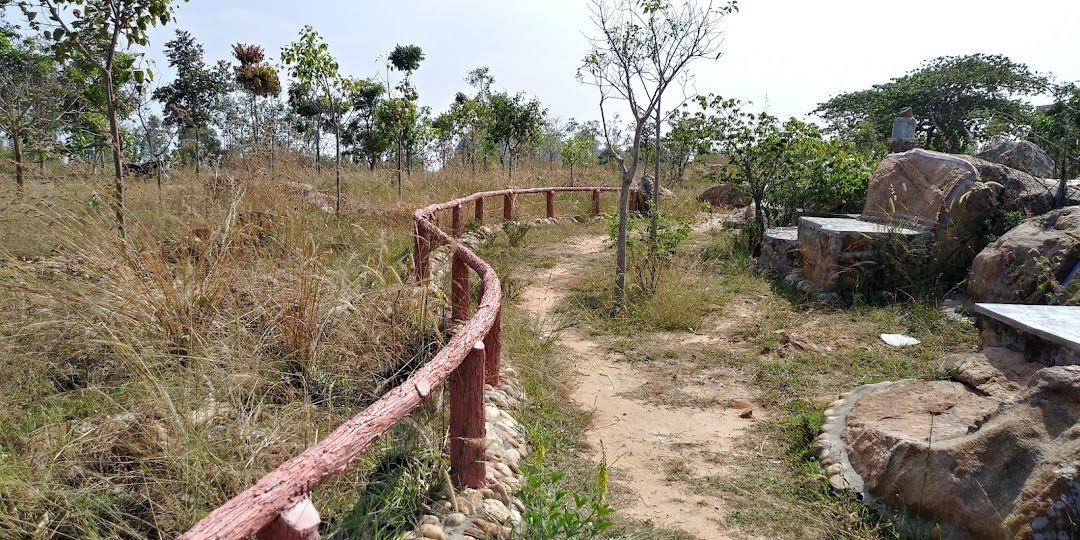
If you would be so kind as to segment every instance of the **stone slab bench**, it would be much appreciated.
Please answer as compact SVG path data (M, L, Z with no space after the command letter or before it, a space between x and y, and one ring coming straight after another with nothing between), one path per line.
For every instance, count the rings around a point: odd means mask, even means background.
M848 297L860 289L868 287L875 288L897 280L883 275L884 263L891 262L907 268L909 262L925 257L925 247L932 239L932 233L919 229L849 218L823 217L801 217L797 229L797 248L802 260L802 271L805 278L820 289Z
M980 339L983 345L988 347L1001 346L1024 352L1029 358L1036 359L1048 365L1080 365L1080 306L1055 306L989 303L975 303L973 309L980 318L978 322L981 332Z

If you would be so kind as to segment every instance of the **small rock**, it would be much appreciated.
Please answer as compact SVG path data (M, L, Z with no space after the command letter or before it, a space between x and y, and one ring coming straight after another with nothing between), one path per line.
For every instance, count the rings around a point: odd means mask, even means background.
M439 524L439 519L437 516L428 514L429 515L423 515L419 520L419 524L422 525L428 524L437 525Z
M444 524L447 526L455 527L460 525L464 522L465 518L464 514L458 512L454 512L446 515L444 519Z
M506 506L498 500L494 499L486 499L483 503L480 514L494 522L503 523L509 520L510 514Z
M753 414L753 409L747 409L739 414L739 417L742 418L747 419L752 418Z
M419 526L419 531L423 537L435 540L447 540L447 537L442 528L437 525L426 523Z

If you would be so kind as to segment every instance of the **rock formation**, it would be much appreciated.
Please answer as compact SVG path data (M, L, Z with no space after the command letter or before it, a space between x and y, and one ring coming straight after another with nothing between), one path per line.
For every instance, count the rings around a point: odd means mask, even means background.
M1026 220L983 249L974 260L968 280L967 296L970 302L1022 303L1029 304L1065 303L1074 295L1062 286L1069 278L1080 279L1073 273L1080 263L1080 207L1066 207Z
M1012 140L1001 137L994 137L975 157L988 161L1001 164L1011 168L1019 170L1039 178L1053 178L1055 171L1055 163L1046 152L1032 142L1021 140Z
M1080 366L1052 366L1026 361L1021 353L996 348L980 353L954 355L944 358L942 367L953 374L953 381L903 381L862 387L846 395L826 412L827 422L816 449L835 487L856 491L874 505L900 513L899 523L915 536L938 536L951 539L986 538L1072 538L1077 534L1080 517Z
M747 206L749 201L745 194L731 183L721 183L721 184L711 187L698 196L697 200L708 203L714 207L729 207L733 208Z

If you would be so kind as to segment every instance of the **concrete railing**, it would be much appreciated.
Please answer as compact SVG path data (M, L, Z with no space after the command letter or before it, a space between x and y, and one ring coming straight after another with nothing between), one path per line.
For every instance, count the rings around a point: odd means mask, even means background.
M545 217L555 217L555 198L558 193L577 192L591 193L591 214L599 215L601 193L619 190L611 187L549 187L481 192L414 211L414 274L423 285L430 279L430 252L440 245L450 245L453 250L451 268L451 317L464 323L433 359L356 416L345 422L320 442L277 467L253 485L207 515L180 538L185 539L244 539L256 534L259 539L318 539L321 517L309 498L312 489L342 472L378 439L418 406L440 384L447 381L450 395L450 448L451 476L458 487L483 489L486 479L483 442L485 438L484 384L499 385L502 298L500 281L491 266L457 240L465 231L464 209L472 203L474 221L484 224L486 199L502 198L503 220L514 220L516 197L536 194L545 196ZM479 304L470 317L470 269L478 275L482 288ZM451 234L444 232L438 225L446 211L451 212ZM629 210L635 210L637 195L632 193Z

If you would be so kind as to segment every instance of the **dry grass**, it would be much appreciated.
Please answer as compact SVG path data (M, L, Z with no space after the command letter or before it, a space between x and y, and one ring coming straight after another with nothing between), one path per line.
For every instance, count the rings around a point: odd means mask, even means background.
M0 191L0 307L6 315L0 325L0 360L6 373L0 383L0 529L17 537L172 537L288 457L295 455L396 384L437 350L441 335L407 282L412 212L416 207L478 190L506 187L502 171L413 173L400 199L390 187L390 172L348 172L342 180L346 200L341 221L308 206L280 185L283 180L306 181L332 192L332 170L317 176L305 168L280 166L274 171L220 173L233 188L211 189L189 171L178 171L159 194L152 179L128 181L129 240L121 242L114 230L107 181L82 170L64 169L31 183L20 201L6 183ZM317 505L332 524L345 518L376 456L315 493ZM542 168L516 173L522 186L561 182L560 172ZM543 198L521 209L522 215L542 213ZM568 213L586 201L560 201L560 211ZM591 182L609 173L595 169Z

